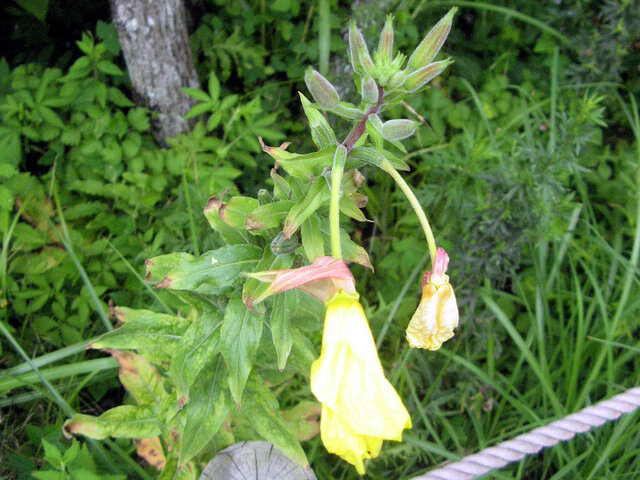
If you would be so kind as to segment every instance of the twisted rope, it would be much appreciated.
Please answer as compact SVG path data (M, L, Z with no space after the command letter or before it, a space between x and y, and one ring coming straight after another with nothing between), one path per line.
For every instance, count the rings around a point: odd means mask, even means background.
M469 480L477 476L483 475L493 470L502 468L510 463L522 460L525 456L537 453L543 449L571 439L576 435L587 432L608 422L616 420L624 414L632 412L640 407L640 387L635 387L609 399L583 409L575 413L502 443L466 457L459 461L444 466L444 467L413 478L413 480Z

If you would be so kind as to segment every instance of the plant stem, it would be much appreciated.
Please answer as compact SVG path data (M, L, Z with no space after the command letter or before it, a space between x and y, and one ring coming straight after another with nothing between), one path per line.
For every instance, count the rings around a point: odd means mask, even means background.
M374 114L377 114L381 107L383 102L384 93L382 87L378 86L378 100L376 104L368 109L361 121L357 124L354 127L342 144L347 149L347 153L349 153L355 144L366 131L366 123L369 117Z
M433 266L435 266L436 246L436 242L431 228L425 213L417 198L409 186L402 177L390 163L386 158L382 163L382 167L394 180L400 188L407 198L418 218L425 235L428 244L429 252Z
M369 108L361 121L356 124L342 144L337 146L331 176L331 189L329 219L330 221L330 233L332 256L337 259L342 259L339 222L340 218L339 208L341 193L341 184L346 158L355 144L366 131L366 122L370 115L377 113L382 105L384 93L382 88L378 85L378 100L376 105Z
M340 211L339 213L340 198L342 194L341 189L341 185L345 163L347 155L347 151L345 147L341 145L337 147L332 168L331 179L331 187L329 212L330 226L330 232L332 256L337 259L342 259L340 232Z

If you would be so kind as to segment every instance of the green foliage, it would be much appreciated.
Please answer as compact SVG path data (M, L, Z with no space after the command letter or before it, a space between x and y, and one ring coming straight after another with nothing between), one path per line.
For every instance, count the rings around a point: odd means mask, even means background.
M83 56L76 59L41 40L53 34L21 1L0 7L18 26L38 24L43 28L7 29L22 47L0 62L0 225L4 242L0 263L0 318L30 354L53 353L37 359L41 372L79 412L65 430L95 438L122 437L109 452L146 459L148 477L196 479L202 465L229 443L263 437L300 463L310 463L319 478L355 478L355 474L323 451L318 435L318 404L310 401L307 378L321 335L323 304L293 290L262 301L267 285L243 274L307 264L330 252L328 209L335 144L370 105L351 103L359 94L371 104L370 85L343 73L350 58L338 59L348 25L346 8L330 1L330 79L342 101L334 115L294 91L303 88L304 67L319 61L317 3L290 1L194 3L192 49L204 88L184 90L199 102L187 116L199 120L193 131L170 141L170 149L157 149L148 131L151 116L132 102L113 26L99 22L96 39L86 33L78 44ZM427 91L414 93L367 121L366 144L357 143L348 157L342 186L340 238L345 258L376 271L352 267L387 372L412 414L414 426L404 443L386 446L380 458L366 467L372 478L408 478L432 466L505 439L637 383L637 301L636 277L638 128L632 121L637 105L601 82L620 82L637 93L637 0L626 1L542 3L464 2L440 60L450 55L457 62ZM8 474L40 478L116 478L88 444L66 443L21 424L28 415L59 436L61 420L52 408L35 408L47 392L25 364L0 373L2 419L0 475ZM461 329L437 354L423 354L406 348L403 331L417 304L427 252L417 221L389 178L381 170L381 155L406 173L451 259L449 274L461 306ZM510 468L495 478L623 476L638 470L637 417L630 418ZM453 1L379 2L360 4L354 13L367 41L379 32L388 8L396 8L394 42L407 55ZM113 357L95 358L96 352L81 353L88 339L105 331L97 312L119 321L117 329L91 340L94 349L106 349ZM0 343L2 367L18 363L7 343ZM51 2L45 21L49 25L63 8ZM410 140L393 143L407 127L418 127ZM106 458L130 478L130 467ZM138 271L147 258L147 283ZM65 244L61 218L66 220L69 242ZM58 190L62 209L56 208L53 191ZM17 63L33 56L42 64ZM387 123L402 116L412 124ZM288 138L292 146L269 147ZM90 280L84 281L73 254Z
M102 472L97 467L85 443L81 445L75 438L68 448L62 451L55 445L43 438L42 443L44 451L44 457L50 468L41 469L32 473L33 477L39 480L65 480L69 479L78 480L84 479L91 480L103 479L110 480L124 480L126 475L115 475Z

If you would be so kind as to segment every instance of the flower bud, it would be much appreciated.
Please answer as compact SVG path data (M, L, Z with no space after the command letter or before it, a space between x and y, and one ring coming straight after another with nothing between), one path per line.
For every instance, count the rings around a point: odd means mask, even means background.
M336 138L333 130L323 115L318 110L303 94L299 92L303 108L308 120L312 135L312 139L319 149L323 149L336 144Z
M401 70L393 75L390 79L387 84L386 89L388 91L395 89L403 85L407 76L405 71Z
M315 101L319 104L321 108L329 109L335 107L340 101L337 91L331 83L317 71L312 68L308 68L305 73L304 80Z
M409 60L408 65L411 70L417 70L427 65L434 59L444 43L450 31L452 25L453 17L458 8L454 7L437 23L425 37L412 54Z
M370 77L363 77L361 81L361 94L363 101L368 103L375 104L377 103L379 94L377 85L374 79Z
M402 140L409 137L415 133L416 129L416 122L406 119L393 119L395 120L390 120L382 124L381 133L384 139L390 142Z
M408 92L414 92L420 89L430 82L434 78L442 73L447 67L453 63L453 60L449 59L446 60L432 63L425 66L407 76L403 86Z
M386 64L391 62L393 51L394 34L393 27L393 15L388 15L382 32L380 36L377 54L382 62Z
M356 73L361 76L365 73L373 73L374 67L366 43L362 34L353 21L349 25L349 51L353 68Z

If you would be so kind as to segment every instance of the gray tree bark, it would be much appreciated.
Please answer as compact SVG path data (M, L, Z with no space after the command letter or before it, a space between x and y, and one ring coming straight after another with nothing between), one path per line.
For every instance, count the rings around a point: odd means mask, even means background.
M152 128L154 137L161 145L166 145L166 139L188 130L191 124L183 118L195 101L180 91L182 87L200 87L192 58L187 30L183 0L110 0L113 19L116 26L134 91L135 98L155 113L152 119Z

